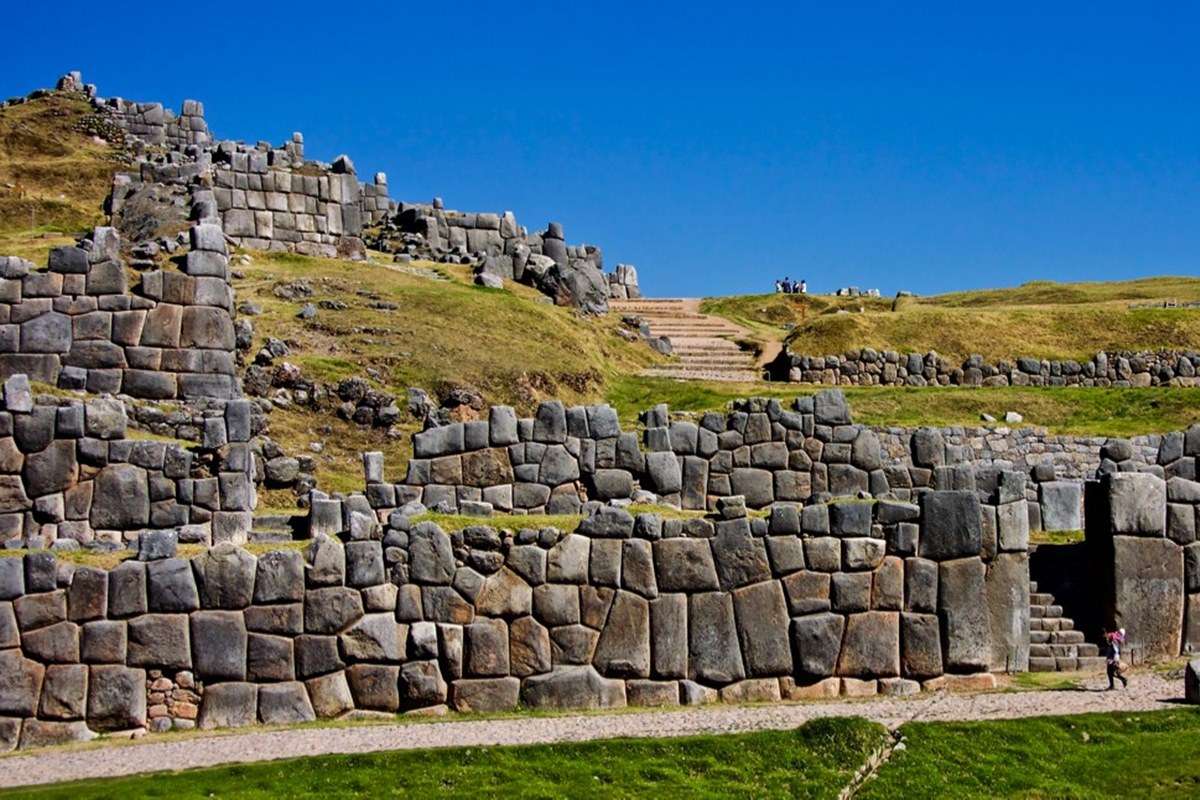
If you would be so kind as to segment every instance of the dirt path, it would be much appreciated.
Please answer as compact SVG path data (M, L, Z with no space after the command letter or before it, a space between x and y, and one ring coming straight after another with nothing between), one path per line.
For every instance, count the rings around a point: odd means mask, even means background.
M967 695L924 694L913 697L752 706L712 706L693 709L482 720L466 720L226 733L96 746L57 748L0 758L0 788L70 780L121 776L154 770L168 765L175 770L315 755L442 747L533 744L624 737L664 737L794 728L815 717L862 716L894 728L906 722L993 719L1103 711L1143 711L1163 708L1182 695L1182 682L1147 674L1134 676L1127 691L1104 692L1104 677L1087 680L1087 690L1008 692Z

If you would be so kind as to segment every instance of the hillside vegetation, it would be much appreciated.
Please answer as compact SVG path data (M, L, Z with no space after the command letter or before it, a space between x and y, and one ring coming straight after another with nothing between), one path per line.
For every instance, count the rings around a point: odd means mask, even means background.
M977 353L990 360L1009 359L1022 355L1053 359L1087 359L1099 350L1200 349L1200 308L1131 308L1138 304L1167 301L1183 303L1200 301L1200 278L1158 277L1119 282L1091 283L1061 283L1038 281L1011 288L952 293L924 298L901 298L894 309L892 299L767 295L710 299L702 309L747 325L766 338L784 339L793 352L816 355L840 354L865 348L925 353L932 350L955 361Z
M547 302L536 290L513 284L501 291L472 285L468 268L419 263L407 268L383 261L363 263L280 254L252 253L248 265L240 265L234 282L238 300L259 306L263 313L255 318L257 345L270 336L285 340L292 352L284 359L299 366L307 378L332 384L349 377L365 378L373 388L396 395L403 404L408 387L421 387L435 394L456 386L477 390L489 404L509 404L528 414L542 398L557 397L567 402L593 402L605 396L608 384L619 376L632 374L662 358L641 342L628 342L616 333L621 321L614 315L599 319L582 317ZM408 436L395 438L322 414L292 409L271 414L271 433L286 447L304 452L313 441L323 444L317 460L320 485L331 490L361 488L360 451L383 449L390 470L400 474L408 453ZM312 295L294 300L282 299L274 290L299 282L312 289ZM296 314L307 301L320 307L314 320L300 320ZM405 420L400 430L416 429L417 420Z
M855 422L880 426L914 426L982 425L981 414L986 413L1000 420L1007 411L1016 411L1024 416L1024 425L1046 427L1051 433L1096 436L1126 436L1180 430L1200 420L1200 397L1197 389L1183 388L1102 389L1098 388L1044 388L1012 387L967 389L955 387L849 387L841 387L849 400ZM751 396L776 397L788 402L798 396L812 394L826 387L803 384L770 383L746 384L684 381L656 378L625 378L612 383L606 396L627 424L636 420L637 412L658 403L668 403L673 411L690 412L723 409L730 400Z
M76 129L77 124L92 112L86 101L62 95L53 95L0 110L0 252L7 255L20 255L40 263L50 247L70 242L74 235L103 221L102 207L111 185L112 175L122 164L118 153L108 144Z

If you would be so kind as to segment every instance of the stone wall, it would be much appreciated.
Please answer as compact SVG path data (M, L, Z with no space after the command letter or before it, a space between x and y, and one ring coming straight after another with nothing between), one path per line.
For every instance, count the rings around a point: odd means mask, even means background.
M362 236L366 227L380 226L370 245L403 259L415 257L474 264L481 284L495 287L514 279L536 287L562 305L572 305L588 313L604 313L609 296L625 298L638 295L636 270L626 264L606 277L599 247L566 244L559 224L551 223L543 233L528 235L511 214L471 213L446 210L438 200L431 205L397 203L389 197L387 176L378 172L372 184L358 181L352 160L343 155L328 164L305 159L302 134L279 146L216 140L208 129L200 102L187 100L179 117L157 104L98 98L92 86L87 93L94 107L125 134L126 147L135 156L139 175L119 178L111 205L115 209L153 183L179 187L212 179L211 199L229 237L240 246L331 257L364 258ZM81 77L72 74L59 83L62 91L84 91Z
M795 354L786 348L766 367L772 380L837 385L954 386L1097 386L1101 387L1156 386L1198 386L1197 370L1200 366L1200 352L1100 352L1087 362L1020 357L1013 361L986 363L981 356L973 355L960 364L953 363L933 352L903 354L892 351L881 352L868 348L842 355L815 356Z
M1200 651L1200 544L1197 540L1197 527L1200 522L1200 484L1195 481L1200 449L1200 424L1163 437L1156 464L1134 470L1106 469L1100 480L1087 484L1087 543L1095 581L1110 628L1125 627L1129 647L1136 660L1150 660Z
M0 542L5 546L68 548L123 545L146 529L174 529L185 542L246 542L256 501L254 460L250 450L253 408L249 400L230 401L210 411L204 421L204 444L190 449L179 443L127 437L128 418L123 402L110 396L84 400L43 395L34 396L24 375L15 375L4 383L4 410L0 412Z
M17 257L0 257L0 379L19 373L62 388L125 394L145 398L230 398L239 394L234 354L233 293L230 283L225 239L218 224L202 223L190 228L190 251L178 258L180 270L156 268L138 275L140 281L131 287L131 277L122 258L120 241L114 228L100 227L77 246L54 248L44 271Z

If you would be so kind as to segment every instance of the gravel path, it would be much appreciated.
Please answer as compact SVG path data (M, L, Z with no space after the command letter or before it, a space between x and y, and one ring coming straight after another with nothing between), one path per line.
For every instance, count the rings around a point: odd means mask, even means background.
M327 754L442 747L531 744L624 737L662 737L794 728L813 718L832 716L862 716L892 727L914 720L929 721L996 719L1106 711L1142 711L1156 709L1181 696L1182 684L1150 674L1135 675L1126 691L1104 692L1104 678L1087 681L1088 690L1003 692L968 695L924 694L909 698L885 698L756 706L714 706L679 710L482 720L466 720L228 733L158 741L152 738L109 746L54 748L0 759L0 788L79 779L121 776L148 771L164 764L179 769Z

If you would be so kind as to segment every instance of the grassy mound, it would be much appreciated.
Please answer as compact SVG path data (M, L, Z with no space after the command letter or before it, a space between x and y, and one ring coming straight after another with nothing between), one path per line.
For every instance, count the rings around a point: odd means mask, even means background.
M553 396L568 402L591 402L603 397L609 383L661 359L642 342L627 342L616 333L620 322L614 314L601 319L579 317L567 309L553 306L534 290L511 283L504 291L473 286L467 268L418 263L408 270L386 262L358 263L285 254L253 253L250 264L236 268L244 276L234 281L238 299L259 305L264 312L254 320L258 342L270 335L285 340L293 352L285 359L300 366L308 378L332 383L348 377L363 377L377 389L404 398L408 387L422 387L435 393L448 387L469 386L480 392L488 403L513 405L530 413L540 400ZM287 448L302 453L314 441L325 445L317 459L322 489L337 491L361 487L361 450L384 450L390 472L399 477L410 446L406 435L396 439L324 415L286 409L270 415L271 434ZM304 280L314 292L302 300L284 300L275 294L276 286ZM299 320L296 315L304 301L342 308L321 308L314 320Z
M894 306L891 299L766 295L710 299L704 303L703 310L741 322L765 338L784 338L794 352L814 355L841 354L866 347L904 352L936 352L955 360L977 353L991 360L1012 359L1020 355L1054 359L1087 359L1100 350L1200 349L1200 309L1134 308L1138 304L1171 301L1182 303L1200 301L1200 278L1161 277L1119 282L1081 283L1032 282L1018 287L954 293L924 298L903 298Z
M50 247L72 242L72 235L100 223L103 218L102 207L111 185L112 175L121 167L121 161L110 145L76 130L76 125L91 112L89 104L77 96L56 94L0 110L0 254L20 255L41 264Z

